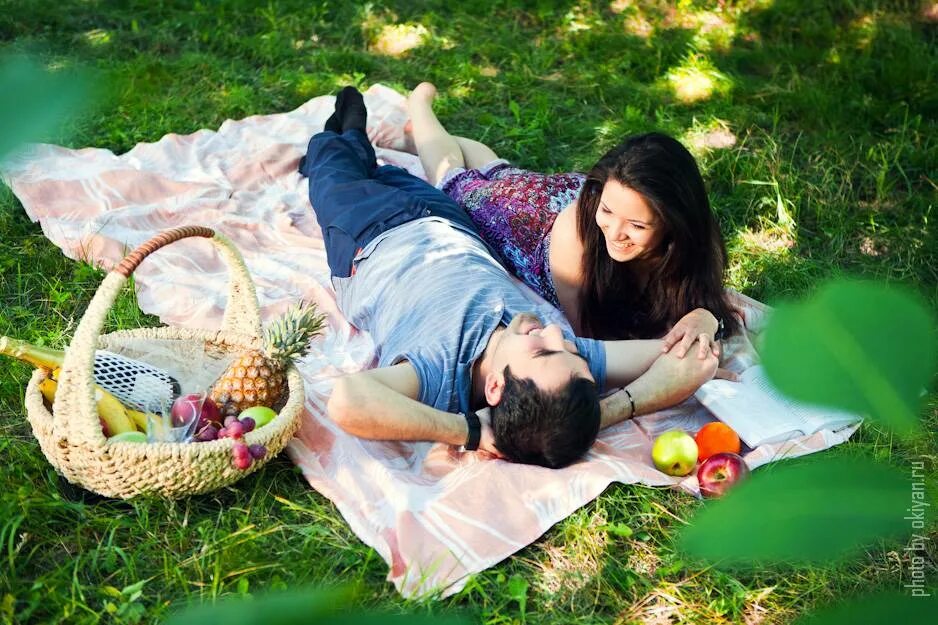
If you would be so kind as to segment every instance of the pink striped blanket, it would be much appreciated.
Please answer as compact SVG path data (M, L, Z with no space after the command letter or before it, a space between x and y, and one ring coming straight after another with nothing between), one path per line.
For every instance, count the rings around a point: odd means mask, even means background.
M292 112L225 121L217 131L203 130L184 136L170 134L153 143L141 143L122 156L103 149L68 149L51 145L32 145L6 162L2 174L30 216L67 256L110 268L129 250L163 229L188 224L208 225L226 234L239 247L254 278L263 315L269 319L300 298L314 301L328 314L330 326L300 365L307 393L303 428L287 450L312 487L333 502L356 534L389 564L388 578L407 597L457 592L470 576L502 560L537 539L553 525L599 495L612 482L677 487L696 494L696 477L673 478L654 469L649 452L655 434L675 428L693 432L713 417L694 400L668 411L634 419L604 431L585 460L562 470L512 464L438 444L371 442L345 434L330 421L325 408L335 376L373 364L373 346L368 335L351 328L337 309L329 281L321 233L307 198L307 181L296 170L310 136L321 129L333 106L333 96L316 97ZM139 307L171 325L217 328L227 299L225 267L207 242L190 239L174 244L151 257L135 273ZM376 84L365 94L372 138L384 146L403 147L404 98L392 90ZM776 459L811 453L845 441L852 431L826 432L748 451L746 458L752 468ZM741 371L755 355L745 336L728 346L724 366ZM380 147L378 157L422 176L419 160L409 153ZM766 309L756 301L738 296L751 332L758 332Z

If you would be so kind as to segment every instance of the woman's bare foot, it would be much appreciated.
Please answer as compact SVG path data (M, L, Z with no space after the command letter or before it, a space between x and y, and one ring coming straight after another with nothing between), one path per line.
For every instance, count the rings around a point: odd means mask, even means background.
M413 133L413 123L412 118L414 109L423 112L429 111L432 115L432 103L436 96L437 90L433 84L428 82L422 82L408 95L407 106L409 117L399 131L400 126L389 127L388 124L383 124L384 128L374 128L369 130L369 137L376 146L407 152L416 155L418 152Z
M404 143L403 150L412 154L417 154L417 149L413 134L412 112L415 108L424 111L428 109L432 111L432 104L437 94L437 88L431 83L427 82L423 82L416 86L408 96L408 112L410 116L403 127L403 133Z
M422 81L408 96L408 112L410 119L410 129L405 124L405 136L409 136L420 158L429 182L435 185L449 170L466 166L459 144L455 138L447 132L437 118L433 110L433 103L438 89L431 83Z
M432 107L432 104L437 94L437 88L431 82L422 82L414 88L408 97L408 108L411 109L416 106Z

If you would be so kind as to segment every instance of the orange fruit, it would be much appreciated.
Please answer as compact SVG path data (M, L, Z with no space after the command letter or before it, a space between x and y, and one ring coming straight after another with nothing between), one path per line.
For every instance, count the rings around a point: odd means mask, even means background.
M729 452L738 454L741 449L740 439L734 430L722 422L712 422L703 426L696 434L695 441L698 446L698 461L702 462L711 456L717 453Z

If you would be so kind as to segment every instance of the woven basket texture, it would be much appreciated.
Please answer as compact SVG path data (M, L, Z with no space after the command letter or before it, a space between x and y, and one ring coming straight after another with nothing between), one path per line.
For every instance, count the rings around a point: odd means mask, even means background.
M228 485L248 475L282 451L299 427L304 401L302 377L292 364L287 370L287 397L275 420L244 435L244 443L266 445L268 452L264 459L254 460L248 470L239 470L232 465L233 439L187 443L140 443L109 441L101 429L94 397L93 360L96 348L119 352L124 344L148 339L203 346L215 352L234 355L264 346L255 288L239 253L230 241L208 228L182 227L161 233L131 253L117 269L106 275L77 328L60 373L55 401L50 412L38 387L48 373L42 369L35 370L26 389L25 401L29 423L47 460L70 482L101 495L125 499L143 494L175 498L204 493ZM130 274L147 255L165 245L189 236L209 237L228 265L230 277L228 303L220 331L207 331L173 327L147 328L100 335L106 315Z

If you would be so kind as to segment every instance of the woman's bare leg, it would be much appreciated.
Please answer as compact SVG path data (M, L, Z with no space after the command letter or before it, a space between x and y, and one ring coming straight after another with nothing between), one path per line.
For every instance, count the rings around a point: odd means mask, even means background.
M455 135L455 139L461 149L466 168L471 169L478 169L498 159L497 154L488 146L480 142Z
M430 83L424 81L414 89L408 98L408 110L412 126L412 133L417 152L430 183L436 185L446 172L454 168L465 166L462 151L455 138L446 131L433 112L432 103L436 95L436 87Z

